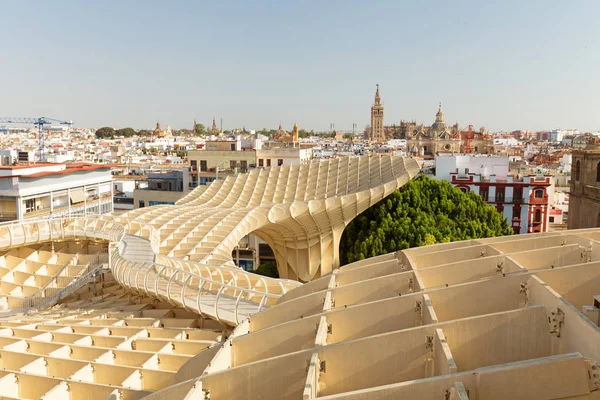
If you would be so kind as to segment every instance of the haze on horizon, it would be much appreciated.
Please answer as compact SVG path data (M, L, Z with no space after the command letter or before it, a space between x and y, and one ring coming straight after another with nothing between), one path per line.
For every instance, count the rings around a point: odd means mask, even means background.
M175 129L191 128L194 118L209 127L213 117L222 118L224 130L243 126L249 129L274 128L281 124L289 130L296 121L303 129L328 130L331 122L339 129L351 130L354 122L361 131L368 122L376 83L380 84L387 125L406 119L431 124L441 100L448 123L483 125L492 131L522 129L562 129L600 130L598 66L600 62L600 2L591 0L567 2L551 0L481 2L477 1L446 2L352 1L232 1L214 2L102 1L37 1L0 3L0 13L3 17L0 116L46 116L74 121L76 127L129 126L139 129L154 127L156 120Z

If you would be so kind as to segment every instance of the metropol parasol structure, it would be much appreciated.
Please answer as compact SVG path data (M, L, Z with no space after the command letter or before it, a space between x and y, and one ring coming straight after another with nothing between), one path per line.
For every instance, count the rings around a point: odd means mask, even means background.
M340 267L339 244L344 229L354 217L395 191L419 173L415 159L387 155L339 158L295 166L275 167L232 176L191 192L177 203L139 209L118 215L15 222L0 225L0 305L5 310L0 318L0 397L19 399L77 399L82 398L139 399L600 399L600 228L454 242L399 251ZM250 233L263 239L273 250L281 280L264 277L236 268L230 255L242 237Z

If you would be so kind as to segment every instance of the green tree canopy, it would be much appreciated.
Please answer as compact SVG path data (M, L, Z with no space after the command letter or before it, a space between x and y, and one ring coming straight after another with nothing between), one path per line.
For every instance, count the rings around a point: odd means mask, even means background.
M474 193L464 193L447 182L433 179L421 175L370 208L353 220L345 229L340 244L341 265L348 263L412 247L454 241L508 235L512 234L512 230L503 215L492 206L484 202L480 196Z
M114 128L110 127L104 127L97 129L95 133L96 138L100 139L105 138L109 138L113 136L114 136L115 132Z
M300 138L306 138L310 137L310 132L304 129L300 129L298 132L299 139Z
M204 125L200 123L196 123L195 128L195 132L193 132L197 135L204 135L208 132L207 131Z
M179 129L181 130L174 131L173 134L175 136L188 136L192 135L192 131L188 129Z
M255 270L253 272L260 275L276 278L279 278L279 276L276 263L268 261L269 262L260 263L259 267Z
M144 129L139 131L136 133L140 136L151 136L153 135L153 131L152 130L148 130Z
M134 136L138 133L132 128L129 127L125 128L119 129L115 131L115 135L119 136L130 137Z

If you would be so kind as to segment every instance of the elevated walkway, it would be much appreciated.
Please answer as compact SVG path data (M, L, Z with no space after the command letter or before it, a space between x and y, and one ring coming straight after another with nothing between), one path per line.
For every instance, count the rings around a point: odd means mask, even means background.
M258 304L254 302L223 293L226 289L204 291L198 294L198 288L189 287L175 277L181 274L177 271L171 274L168 280L162 279L164 268L154 263L155 255L149 240L129 234L125 234L120 244L122 248L121 255L124 259L135 262L138 266L132 267L129 272L138 275L140 271L145 271L144 285L157 296L161 297L173 304L231 325L235 325L257 312L268 307L262 302ZM186 278L189 282L190 278Z
M344 229L353 218L406 183L420 171L415 159L387 156L347 157L299 165L257 170L213 182L207 190L194 190L174 206L162 205L135 210L118 216L111 216L56 219L0 224L0 249L50 241L89 238L111 242L108 255L110 268L115 280L130 292L159 299L230 325L236 325L252 314L275 305L280 297L292 289L301 285L297 280L310 281L339 267L339 242ZM280 275L294 280L266 278L234 267L231 253L240 240L251 232L265 240L274 251Z

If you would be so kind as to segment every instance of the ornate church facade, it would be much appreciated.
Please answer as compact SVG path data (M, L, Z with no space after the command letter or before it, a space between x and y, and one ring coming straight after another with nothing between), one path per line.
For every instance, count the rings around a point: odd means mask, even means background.
M400 126L396 131L399 138L407 140L407 149L409 153L415 156L428 157L433 157L437 154L444 153L466 153L466 142L468 131L461 128L459 124L448 125L445 121L441 103L440 104L436 115L435 122L430 126L424 126L424 124L418 124L414 121L401 121ZM492 139L486 134L484 126L477 131L471 131L470 152L477 154L488 154L492 152Z
M427 127L423 123L419 124L415 121L401 121L399 126L395 125L383 126L383 111L378 84L374 104L371 108L371 126L369 130L371 141L382 143L390 139L405 139L407 143L407 153L417 156L429 158L441 153L466 153L466 146L467 130L462 130L459 124L448 125L445 121L441 103L436 114L434 123ZM481 127L478 131L471 131L470 152L478 154L488 154L493 152L493 141L486 133L485 128Z

